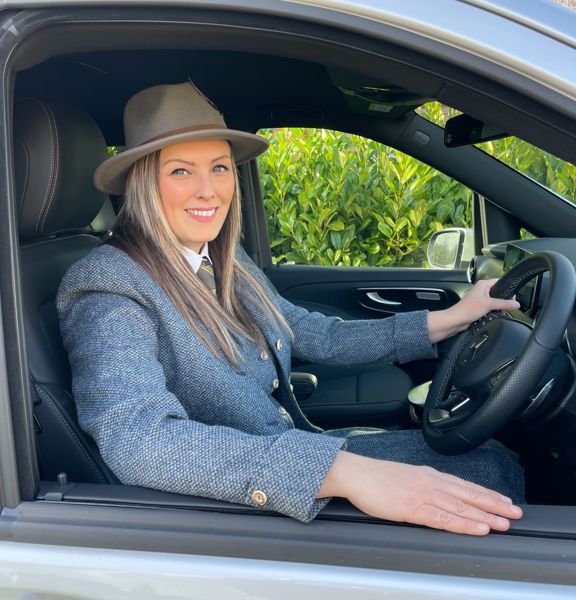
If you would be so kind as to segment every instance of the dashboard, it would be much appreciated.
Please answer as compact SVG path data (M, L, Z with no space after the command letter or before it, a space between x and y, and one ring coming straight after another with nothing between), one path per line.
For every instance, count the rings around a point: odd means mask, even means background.
M547 251L557 252L567 257L576 268L576 239L570 238L541 238L526 240L516 240L492 245L483 249L481 256L474 257L468 269L468 279L472 283L480 279L499 277L506 273L515 265L532 254ZM518 291L516 298L521 306L521 311L525 316L535 319L542 307L546 296L549 280L549 274L545 273L537 276ZM574 334L576 338L576 327Z

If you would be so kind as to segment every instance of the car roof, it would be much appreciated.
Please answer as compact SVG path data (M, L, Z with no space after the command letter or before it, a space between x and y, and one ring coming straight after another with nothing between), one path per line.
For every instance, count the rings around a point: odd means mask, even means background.
M33 2L33 6L50 6L51 14L79 29L87 6L119 6L111 17L86 28L86 35L56 35L48 28L30 40L17 82L15 96L32 95L70 102L88 111L95 118L110 145L122 145L122 109L129 97L150 85L193 79L224 113L230 126L248 130L289 125L346 127L341 115L355 111L345 110L347 90L390 89L392 94L404 95L405 109L366 115L366 119L400 120L403 115L431 97L517 135L526 133L528 140L572 161L576 152L573 141L576 136L576 79L575 48L530 26L528 12L513 20L502 13L509 3L453 0L437 0L433 3L387 0L342 1L330 0L270 0L161 2L162 13L152 10L159 2L93 2L86 0L79 2ZM555 115L526 119L524 106L510 111L511 102L535 104L539 93ZM576 13L539 1L532 2L552 23L559 15L576 19ZM499 80L508 90L519 90L517 99L497 97ZM555 131L539 129L547 119ZM57 10L59 5L76 9ZM91 16L102 13L92 9Z

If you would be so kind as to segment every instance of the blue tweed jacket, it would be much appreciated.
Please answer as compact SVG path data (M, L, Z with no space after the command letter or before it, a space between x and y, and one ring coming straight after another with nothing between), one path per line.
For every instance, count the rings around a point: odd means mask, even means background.
M250 311L261 328L282 369L277 374L274 361L249 340L239 341L244 360L236 371L224 358L212 355L197 337L158 284L124 252L109 245L102 245L71 267L61 283L57 299L62 335L73 373L73 391L81 427L95 439L105 461L123 483L180 493L204 496L266 508L309 522L326 502L314 499L338 451L346 445L346 439L321 434L301 413L288 385L291 355L315 362L346 365L366 363L383 359L404 362L436 354L428 338L425 311L402 314L387 319L348 321L309 312L293 305L270 289L296 337L292 345L286 333L277 330L255 310ZM241 249L239 255L262 280L264 276ZM278 401L272 396L276 377L280 383Z

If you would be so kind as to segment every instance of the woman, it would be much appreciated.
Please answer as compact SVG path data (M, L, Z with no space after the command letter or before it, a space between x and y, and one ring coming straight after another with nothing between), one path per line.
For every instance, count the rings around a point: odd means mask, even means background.
M522 513L502 491L522 500L522 471L512 454L494 441L462 457L446 458L429 450L418 431L345 430L322 432L307 421L292 396L288 381L291 353L305 359L334 364L358 364L382 359L403 362L435 354L433 344L461 330L488 311L518 307L514 301L489 298L489 282L481 282L459 303L446 311L405 313L384 320L344 321L299 309L276 294L239 246L240 203L235 165L264 152L268 143L258 136L228 129L216 108L190 83L153 87L134 95L124 110L127 151L102 163L95 173L95 185L105 192L126 195L112 239L70 268L61 285L57 302L65 346L69 354L80 424L97 442L105 461L124 483L227 500L277 511L309 522L333 495L344 497L370 515L477 535L507 528ZM468 475L478 483L470 483L441 471Z

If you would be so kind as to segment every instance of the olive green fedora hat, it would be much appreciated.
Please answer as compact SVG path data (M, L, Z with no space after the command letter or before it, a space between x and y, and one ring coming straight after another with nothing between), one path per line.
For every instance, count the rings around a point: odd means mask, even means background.
M94 183L97 188L106 193L120 195L124 193L126 179L131 166L142 157L170 145L191 140L210 139L224 139L230 142L234 161L238 164L249 161L268 149L268 141L261 136L228 128L222 115L210 101L190 81L179 84L153 86L137 93L127 103L124 113L124 126L126 149L119 154L108 159L98 166L94 174Z

